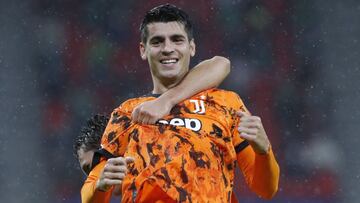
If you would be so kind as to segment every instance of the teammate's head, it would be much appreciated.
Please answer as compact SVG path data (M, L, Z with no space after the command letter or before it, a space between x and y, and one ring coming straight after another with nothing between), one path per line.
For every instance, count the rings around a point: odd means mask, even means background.
M166 4L154 8L147 12L140 27L141 34L140 53L143 60L148 60L154 83L159 82L165 85L171 85L181 80L189 70L190 58L195 55L195 45L193 37L192 25L187 14L180 9L170 4Z
M109 118L105 116L101 115L95 115L87 121L86 125L82 127L79 136L75 139L74 148L74 153L80 164L82 170L88 175L91 169L91 165L94 153L94 152L100 148L101 138L108 122Z

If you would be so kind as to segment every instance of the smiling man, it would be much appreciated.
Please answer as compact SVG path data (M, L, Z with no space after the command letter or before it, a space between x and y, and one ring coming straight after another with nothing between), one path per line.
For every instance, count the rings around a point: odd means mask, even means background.
M184 25L177 22L160 22L158 23L152 23L148 24L146 29L148 34L142 41L140 45L141 56L143 60L148 60L153 81L154 86L153 93L161 93L175 85L185 76L189 69L190 57L195 56L195 44L193 40L188 39L186 31L184 29Z
M248 186L259 196L268 199L272 198L278 189L279 169L260 118L249 114L244 104L236 93L218 89L209 89L196 94L188 99L178 101L171 111L169 115L164 117L154 125L147 125L148 119L141 123L130 120L138 113L139 105L148 104L162 97L173 98L177 95L169 92L188 76L190 59L194 55L196 50L191 23L186 13L177 7L167 4L152 9L145 16L140 28L141 33L140 52L141 58L148 61L153 82L153 90L151 95L127 100L114 110L107 126L101 142L102 150L118 158L103 160L93 168L90 174L94 178L85 182L82 192L83 201L89 200L110 194L114 185L122 184L122 202L232 202L236 201L233 191L234 183L234 172L237 164L243 173ZM196 78L201 82L206 76Z

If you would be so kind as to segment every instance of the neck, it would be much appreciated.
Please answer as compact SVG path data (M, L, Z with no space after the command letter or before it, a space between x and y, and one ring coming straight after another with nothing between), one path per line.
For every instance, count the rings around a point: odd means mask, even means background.
M162 79L152 76L153 83L154 87L152 93L155 94L162 94L170 89L174 87L184 78L185 74L183 76L175 78L170 78Z

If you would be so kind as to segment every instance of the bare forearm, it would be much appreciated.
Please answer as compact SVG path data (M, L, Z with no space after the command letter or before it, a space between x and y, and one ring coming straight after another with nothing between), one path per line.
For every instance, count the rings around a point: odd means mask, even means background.
M132 114L132 118L133 122L143 124L153 124L159 119L169 114L174 105L196 94L201 91L218 86L225 78L229 74L230 70L230 64L229 60L223 57L216 56L211 59L203 61L191 70L179 84L173 87L164 93L156 99L151 101L147 101L139 105L133 110Z
M230 61L224 57L216 56L212 58L204 61L200 63L192 69L184 79L176 86L170 89L159 97L159 99L169 100L173 106L174 105L191 96L203 90L215 87L221 84L221 83L226 77L230 71Z

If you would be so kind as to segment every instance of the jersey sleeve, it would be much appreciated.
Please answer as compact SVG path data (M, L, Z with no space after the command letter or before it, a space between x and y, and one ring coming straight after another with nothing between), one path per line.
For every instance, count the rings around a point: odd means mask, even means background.
M133 109L141 103L155 98L151 97L140 97L131 99L130 99L121 104L121 106L117 108L112 112L111 116L101 140L101 147L103 151L105 151L114 156L123 156L127 148L130 137L134 135L138 126L136 123L131 122L131 116Z
M82 203L106 203L110 202L110 200L112 192L112 188L106 192L100 191L96 189L96 183L106 163L106 159L102 159L100 163L93 168L83 185L82 189L81 190L81 197Z
M248 109L245 106L243 102L239 96L235 93L233 92L228 93L230 94L229 98L230 98L229 108L231 119L231 126L232 142L236 152L236 154L240 153L242 151L249 146L249 142L245 140L240 137L237 129L239 124L239 116L236 115L237 111L247 112L249 113Z
M83 185L81 192L82 203L96 203L109 202L112 194L113 186L109 191L105 192L100 191L96 189L96 183L99 178L108 158L121 156L125 153L128 143L129 130L135 125L130 121L131 115L132 105L128 102L124 102L121 106L113 111L104 133L102 137L101 144L101 149L96 151L94 154L92 167L93 167L89 175ZM93 161L95 157L97 160Z
M123 156L126 150L128 144L129 136L129 131L134 128L135 124L131 122L131 111L127 102L126 102L112 112L111 117L106 128L104 133L102 137L101 144L102 150L114 156Z
M280 170L272 150L270 146L268 154L259 154L255 153L252 147L247 147L241 152L237 154L237 161L246 181L251 190L261 197L265 199L270 199L274 196L278 189L278 186Z
M241 138L237 129L240 121L239 116L236 115L236 111L241 111L250 113L245 106L243 102L237 94L233 93L233 102L229 105L232 112L232 128L231 126L233 144L236 152L237 160L239 167L243 174L246 182L252 191L263 198L268 199L272 198L276 192L278 188L279 174L280 170L272 150L270 146L268 153L264 154L257 154L249 144L249 142Z

